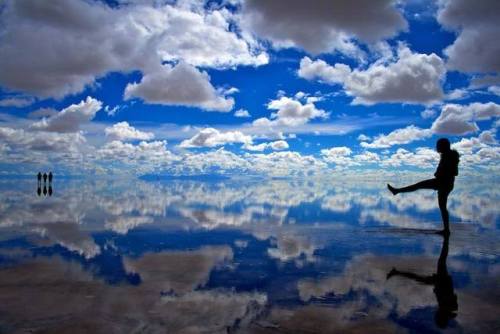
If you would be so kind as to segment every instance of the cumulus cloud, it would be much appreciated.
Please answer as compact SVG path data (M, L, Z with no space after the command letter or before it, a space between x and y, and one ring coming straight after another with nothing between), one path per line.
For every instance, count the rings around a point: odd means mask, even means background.
M251 117L250 113L245 109L239 109L235 111L234 116L237 117L242 118L246 118Z
M130 126L128 122L124 121L115 124L111 127L105 128L105 132L106 136L112 139L121 141L128 140L150 140L154 138L154 134L150 132L145 132L138 130L131 126Z
M33 98L23 97L6 97L8 98L1 99L0 102L0 107L11 107L20 108L28 106L34 103L35 100Z
M354 97L353 104L361 104L370 105L383 102L426 104L437 102L444 97L441 85L446 72L443 60L434 53L429 55L414 53L406 46L400 45L397 52L397 60L390 62L377 62L369 66L366 70L360 69L353 70L345 64L336 64L332 66L321 60L312 61L309 57L305 57L301 60L298 75L308 80L317 80L329 84L338 84L342 85L347 94Z
M54 115L34 123L31 127L32 129L45 131L66 133L79 131L81 125L86 123L93 119L96 113L103 107L101 102L89 96L84 100L77 104L73 104Z
M352 161L349 156L352 154L352 150L350 148L343 146L339 147L334 147L327 149L323 149L321 150L321 154L323 157L325 161L336 164L337 165L343 166L352 164Z
M495 72L500 72L500 60L498 56L500 53L500 44L495 42L500 39L500 25L498 19L500 12L500 2L493 0L486 0L479 3L465 0L444 0L440 2L440 6L437 17L438 21L446 28L458 32L458 36L452 45L448 46L444 51L445 55L449 58L447 64L449 68L466 72L480 72L484 73Z
M190 65L182 62L174 66L164 65L156 71L144 75L140 82L128 84L125 89L124 95L124 99L139 98L143 100L147 103L170 105L191 106L199 107L211 111L221 111L226 112L231 110L234 104L234 99L225 97L212 86L210 82L210 78L206 72L202 72Z
M434 133L443 134L462 135L478 131L479 127L477 126L476 121L487 120L496 117L500 117L500 105L492 102L484 103L476 103L478 102L467 105L449 104L443 105L440 116L434 121L431 128Z
M127 72L137 70L152 75L151 70L165 61L183 61L194 66L224 68L242 65L260 65L268 62L268 57L254 41L244 39L230 29L232 14L225 9L199 9L195 11L185 6L166 4L154 6L143 3L139 4L132 2L111 8L103 3L74 0L58 0L43 2L21 0L17 1L7 1L0 15L3 29L0 38L0 85L12 90L26 92L37 96L60 98L69 94L81 92L85 87L111 71Z
M179 146L184 148L207 147L213 147L220 146L233 143L252 144L252 138L250 135L246 135L239 131L235 131L221 132L219 130L212 128L206 128L199 131L196 135L189 139L182 141Z
M380 135L374 138L374 139L371 143L365 142L361 142L361 146L365 148L387 148L396 145L400 145L409 143L413 141L427 138L432 135L432 131L428 129L422 129L412 125L405 128L397 129L386 135Z
M133 170L135 174L147 173L159 168L165 168L174 162L181 159L166 149L166 141L149 141L151 142L142 141L137 144L127 143L116 140L107 143L97 150L95 157L96 163L104 162L108 169L116 165L127 168L127 170Z
M267 127L292 126L290 127L299 126L308 123L311 119L321 118L325 119L329 117L329 113L321 109L316 108L315 104L316 100L309 98L304 95L299 95L293 98L281 96L276 99L271 101L267 105L268 110L275 110L277 111L272 113L270 118L259 118L253 122L253 127Z
M8 127L0 127L0 139L7 145L9 153L14 153L18 152L23 158L18 162L29 162L30 157L28 153L31 151L41 151L48 152L48 151L64 153L65 152L77 152L79 149L86 141L85 137L80 132L72 133L37 132L27 131L20 129L15 129ZM15 157L10 157L10 161Z
M243 26L261 37L269 40L277 47L298 47L315 54L337 50L347 54L354 54L359 51L351 39L355 38L368 43L396 35L398 31L406 29L407 23L401 14L395 7L395 2L390 0L378 1L361 0L349 1L338 1L320 0L309 3L298 0L264 1L250 0L243 3Z
M249 144L244 145L243 148L250 151L263 151L266 149L270 148L273 150L279 151L280 150L284 150L289 148L289 146L287 142L283 140L278 140L271 142L267 143L263 143L255 145Z
M439 155L436 151L426 147L419 147L413 152L400 148L388 158L381 161L382 166L386 166L399 167L403 165L420 167L421 168L430 168L436 165L439 159Z

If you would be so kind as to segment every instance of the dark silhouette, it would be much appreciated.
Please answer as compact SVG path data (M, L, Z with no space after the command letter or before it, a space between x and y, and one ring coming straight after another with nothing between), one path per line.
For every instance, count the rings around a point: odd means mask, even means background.
M37 175L38 184L40 187L41 183L42 175L40 171Z
M445 138L440 138L436 144L436 150L442 155L438 166L434 174L435 178L422 181L412 185L400 188L396 188L387 183L388 189L395 195L402 192L412 192L421 189L432 189L438 191L438 202L443 222L444 229L438 233L445 235L449 235L450 231L449 226L449 214L447 208L447 202L448 196L453 189L455 177L458 173L459 155L456 150L451 150L449 140Z
M38 196L41 196L41 192L42 192L40 184L37 188L37 192Z
M47 173L44 173L43 176L44 183L48 182L47 181Z
M453 283L451 275L448 273L446 263L448 252L449 236L444 236L442 247L437 266L437 273L429 276L420 275L410 272L400 271L394 268L387 274L387 280L394 276L399 276L414 280L419 283L427 285L435 285L433 290L436 296L438 308L435 314L435 322L438 327L442 328L446 328L450 320L456 317L458 308L457 296L454 291Z
M52 183L53 176L52 172L49 172L48 177L49 184Z
M44 185L43 189L43 193L45 197L47 194L47 189L46 185Z
M48 195L51 196L52 196L53 190L51 185L49 185L48 190Z

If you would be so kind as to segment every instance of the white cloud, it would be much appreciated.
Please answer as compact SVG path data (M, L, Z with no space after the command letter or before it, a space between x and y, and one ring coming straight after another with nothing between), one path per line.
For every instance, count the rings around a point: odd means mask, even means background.
M263 143L255 145L249 144L244 145L243 148L247 150L254 151L263 151L268 148L270 148L275 151L284 150L289 148L289 146L287 142L283 140L277 140L279 141L275 141L268 143Z
M327 149L322 149L321 154L324 160L330 163L333 163L338 166L343 166L352 165L353 161L351 158L352 151L350 148L343 146L339 147L334 147Z
M34 103L36 101L32 98L22 97L8 97L1 100L0 101L0 107L11 107L20 108L28 106Z
M235 111L234 116L237 117L242 118L246 118L251 117L250 112L249 114L248 110L243 109L239 109Z
M55 152L59 153L74 152L79 151L79 147L87 141L81 132L71 133L62 133L30 131L26 131L22 129L15 129L7 127L0 127L0 140L7 145L9 153L21 153L16 157L9 157L10 162L13 162L19 158L19 162L31 162L36 161L31 159L30 151Z
M494 86L488 87L488 90L489 92L498 96L500 96L500 86L496 85Z
M99 78L113 71L127 72L135 70L151 74L151 67L159 66L164 61L183 61L194 66L225 68L241 65L261 65L268 62L268 56L255 41L241 37L230 28L234 21L233 15L226 9L191 8L178 5L128 2L112 8L100 2L69 0L54 0L49 2L17 1L6 1L0 14L3 29L0 38L0 85L12 90L26 92L42 97L60 97L79 92Z
M444 51L448 58L447 66L452 69L467 72L480 72L487 73L500 71L500 61L498 55L500 52L500 44L494 41L500 40L500 32L498 20L500 13L500 3L495 0L488 0L477 3L465 0L441 0L437 17L438 21L446 28L458 32L458 36L452 45L448 46Z
M297 0L265 1L249 0L243 3L243 26L261 37L272 41L275 47L296 47L301 48L311 53L331 52L335 50L348 54L354 54L360 51L352 41L353 37L369 43L396 35L398 31L406 29L407 23L401 14L394 6L394 2L389 0L381 1L360 0L344 1L317 0L313 2L306 2Z
M435 117L436 113L436 110L432 109L426 109L420 113L421 117L425 119L429 119Z
M314 104L315 100L311 100L304 96L301 98L291 98L284 96L277 97L279 98L268 103L267 108L270 110L277 110L277 112L273 112L270 118L259 118L252 123L256 127L270 127L291 126L291 127L303 125L313 119L320 118L324 119L329 117L329 113L321 109L316 108ZM300 100L306 100L303 102Z
M124 99L139 98L143 100L147 103L170 105L193 106L212 111L218 111L227 112L231 110L234 104L234 99L225 97L212 86L210 82L210 78L206 72L201 72L194 67L182 62L172 67L169 65L164 65L154 71L145 74L139 83L132 83L127 85L124 94Z
M54 132L75 132L79 131L81 125L86 123L93 119L96 113L103 107L101 102L89 96L86 99L77 104L70 105L58 113L48 118L44 118L36 123L32 124L32 129Z
M360 134L357 138L357 140L361 141L365 141L370 140L370 137L364 134Z
M329 65L321 60L313 61L307 57L302 59L298 73L302 77L309 80L317 79L328 84L342 84L347 94L354 97L353 104L361 104L370 105L383 102L427 104L437 102L443 98L443 92L441 86L446 72L443 60L434 53L429 55L414 53L406 46L400 45L397 52L397 60L393 62L377 62L369 66L366 70L360 69L351 70L347 65L341 64Z
M122 141L127 140L150 140L154 138L154 134L150 132L146 132L140 131L131 126L125 121L114 124L112 127L105 128L105 132L106 136L114 140L118 140Z
M365 142L361 142L361 146L365 148L387 148L391 146L405 144L409 143L416 140L419 140L430 137L433 133L428 129L423 129L410 125L405 128L397 129L386 135L380 135L374 138L374 139L371 143Z
M235 131L221 132L219 130L212 128L206 128L199 131L196 135L189 139L182 141L179 146L184 148L207 147L212 147L221 146L227 144L237 143L248 144L248 145L252 144L252 136L246 135L239 131Z
M440 115L434 122L431 128L434 133L443 134L462 135L478 131L479 129L476 123L479 120L486 120L491 118L500 116L500 105L492 102L486 103L472 103L468 105L448 104L444 105Z
M403 165L411 166L415 166L421 168L430 168L434 167L437 163L439 159L439 155L436 151L426 147L418 147L415 152L413 152L400 148L394 153L389 157L381 161L381 166L388 166L399 167Z

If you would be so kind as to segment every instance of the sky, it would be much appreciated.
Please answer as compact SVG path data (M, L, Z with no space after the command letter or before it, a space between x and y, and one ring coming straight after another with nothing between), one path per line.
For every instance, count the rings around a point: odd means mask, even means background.
M50 169L60 174L160 174L183 175L205 174L283 176L305 176L338 173L372 173L434 170L439 158L434 148L437 138L448 137L461 156L460 168L464 173L498 175L500 156L497 131L500 124L500 43L500 2L493 0L422 1L318 0L314 1L286 0L264 1L248 0L194 1L115 0L111 1L83 0L7 0L0 3L0 174L27 174Z

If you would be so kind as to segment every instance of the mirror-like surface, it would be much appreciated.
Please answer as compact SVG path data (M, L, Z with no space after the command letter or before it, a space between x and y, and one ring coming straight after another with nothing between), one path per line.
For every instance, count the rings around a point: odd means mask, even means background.
M499 191L495 181L473 183L459 180L448 201L452 233L449 240L433 233L442 227L435 191L423 191L392 196L381 182L352 181L226 180L207 182L183 180L160 181L122 180L55 180L51 190L38 193L36 180L0 180L0 333L22 331L117 333L143 332L150 333L278 333L282 332L319 333L436 332L444 328L453 332L488 333L499 329L500 295Z

